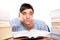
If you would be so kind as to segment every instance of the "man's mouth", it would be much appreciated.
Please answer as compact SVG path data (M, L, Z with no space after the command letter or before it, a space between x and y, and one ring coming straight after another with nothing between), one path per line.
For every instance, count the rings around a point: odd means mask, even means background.
M28 22L31 20L26 20Z

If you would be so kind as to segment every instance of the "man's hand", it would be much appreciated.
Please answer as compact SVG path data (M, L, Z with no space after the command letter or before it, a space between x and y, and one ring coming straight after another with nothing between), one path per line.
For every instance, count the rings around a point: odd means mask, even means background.
M21 12L20 14L19 12L19 20L22 22L23 21L22 16Z

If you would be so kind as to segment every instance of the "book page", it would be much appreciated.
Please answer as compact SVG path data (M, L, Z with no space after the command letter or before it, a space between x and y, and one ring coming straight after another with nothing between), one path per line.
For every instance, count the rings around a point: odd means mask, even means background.
M13 36L14 38L18 37L22 37L25 36L30 38L33 37L35 38L39 36L45 37L49 37L50 35L50 33L46 31L40 30L42 31L38 30L35 30L33 29L29 31L27 30L15 32L13 32Z

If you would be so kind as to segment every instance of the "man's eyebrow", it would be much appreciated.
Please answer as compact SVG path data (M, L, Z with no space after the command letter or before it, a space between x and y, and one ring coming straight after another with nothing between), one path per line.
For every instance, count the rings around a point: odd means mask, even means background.
M29 13L34 13L32 11Z
M27 12L23 12L21 13L25 13Z

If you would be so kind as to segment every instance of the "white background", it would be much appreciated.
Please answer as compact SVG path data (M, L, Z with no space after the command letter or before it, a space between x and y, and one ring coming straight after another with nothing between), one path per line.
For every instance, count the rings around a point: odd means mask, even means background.
M51 16L50 16L50 13L52 10L55 10L60 8L60 1L59 0L0 0L0 15L4 16L5 15L5 17L8 17L9 19L12 19L18 17L19 9L22 3L28 3L32 5L34 9L34 19L39 19L39 20L43 20L44 22L46 22L47 25L51 28ZM1 10L5 10L1 13ZM5 13L4 11L6 11ZM4 18L7 19L7 18ZM6 13L7 12L7 13ZM8 14L8 15L7 14ZM9 17L10 16L10 17Z

